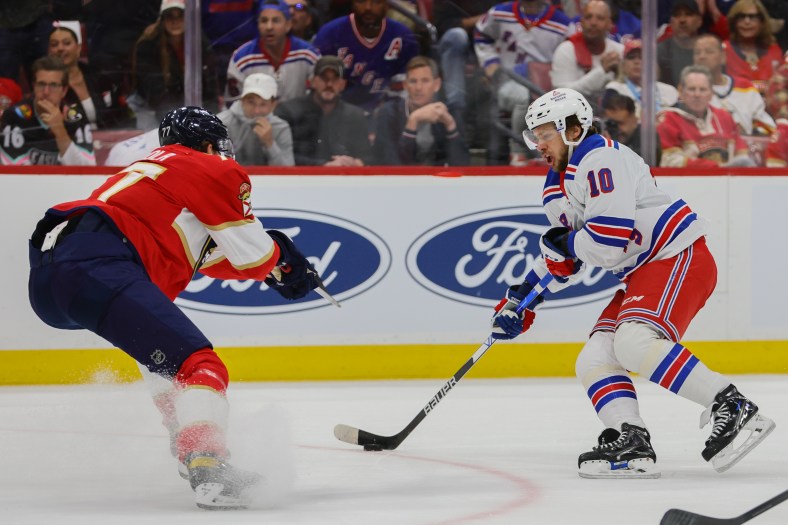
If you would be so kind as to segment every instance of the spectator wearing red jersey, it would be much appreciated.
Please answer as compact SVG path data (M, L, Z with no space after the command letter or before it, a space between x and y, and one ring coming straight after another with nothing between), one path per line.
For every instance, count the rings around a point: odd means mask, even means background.
M726 65L727 73L736 78L744 78L753 82L762 94L765 93L766 85L775 70L782 60L782 52L775 39L770 29L770 17L760 0L739 0L730 10L728 14L728 21L730 29L730 38L725 42L726 54Z
M788 167L788 61L777 69L777 71L768 84L766 97L767 109L772 116L776 119L777 127L766 150L766 166L771 167Z
M675 107L666 108L658 115L657 130L660 137L663 153L660 165L670 167L754 166L755 164L749 156L747 147L740 135L732 117L727 111L710 106L713 95L711 74L706 66L693 66L685 67L681 74L679 88L679 104Z

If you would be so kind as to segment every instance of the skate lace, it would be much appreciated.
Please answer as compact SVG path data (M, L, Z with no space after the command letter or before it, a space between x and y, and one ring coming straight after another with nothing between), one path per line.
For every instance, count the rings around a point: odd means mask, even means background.
M713 427L711 431L710 438L716 438L722 434L729 421L731 418L730 410L726 404L722 404L713 415L714 419Z
M619 437L615 440L611 442L596 446L594 449L599 451L611 449L616 448L620 448L629 438L629 432L628 430L621 433Z

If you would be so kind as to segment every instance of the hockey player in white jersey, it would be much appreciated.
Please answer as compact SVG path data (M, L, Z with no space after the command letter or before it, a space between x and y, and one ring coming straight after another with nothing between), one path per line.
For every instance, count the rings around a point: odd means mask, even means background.
M543 205L552 227L540 238L541 255L521 286L510 289L492 317L494 335L506 339L515 337L532 325L535 305L544 300L542 296L519 315L514 308L548 271L555 279L545 295L576 283L588 263L611 271L625 284L602 312L576 362L576 372L605 428L599 437L597 446L579 456L579 476L590 478L620 477L651 478L660 477L646 424L641 416L630 371L704 407L700 426L711 423L711 432L701 456L720 472L728 470L772 431L775 423L759 413L757 405L740 393L728 378L709 369L679 342L687 327L714 290L717 274L715 262L705 243L705 224L684 200L672 198L658 187L645 162L627 147L598 134L592 124L593 113L587 101L579 92L564 88L551 91L530 104L526 117L526 144L539 151L550 167L544 188Z

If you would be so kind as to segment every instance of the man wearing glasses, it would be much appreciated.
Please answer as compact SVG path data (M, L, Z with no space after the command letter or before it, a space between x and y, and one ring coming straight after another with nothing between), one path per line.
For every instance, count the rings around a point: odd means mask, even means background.
M308 42L313 40L315 33L314 21L309 3L304 0L286 0L290 10L292 23L291 32L292 35Z
M5 165L96 165L90 124L80 104L64 105L63 101L68 87L68 72L61 58L47 56L35 61L32 69L33 83L33 97L26 99L4 111L0 120L0 162Z

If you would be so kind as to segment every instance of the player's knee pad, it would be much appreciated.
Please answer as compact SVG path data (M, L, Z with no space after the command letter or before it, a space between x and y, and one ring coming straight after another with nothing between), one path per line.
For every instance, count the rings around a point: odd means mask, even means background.
M616 361L613 351L613 346L614 334L610 332L598 331L593 333L578 355L575 365L575 372L577 377L583 384L592 383L601 375L612 373L619 373L621 368Z
M644 363L648 360L649 356L657 354L661 355L662 348L666 342L660 333L647 324L632 321L620 324L616 330L613 347L617 359L621 365L629 371L641 373L644 368Z
M225 365L214 351L208 347L197 351L192 354L184 361L176 375L175 380L180 387L201 386L210 388L221 394L225 393L229 380L229 375Z

